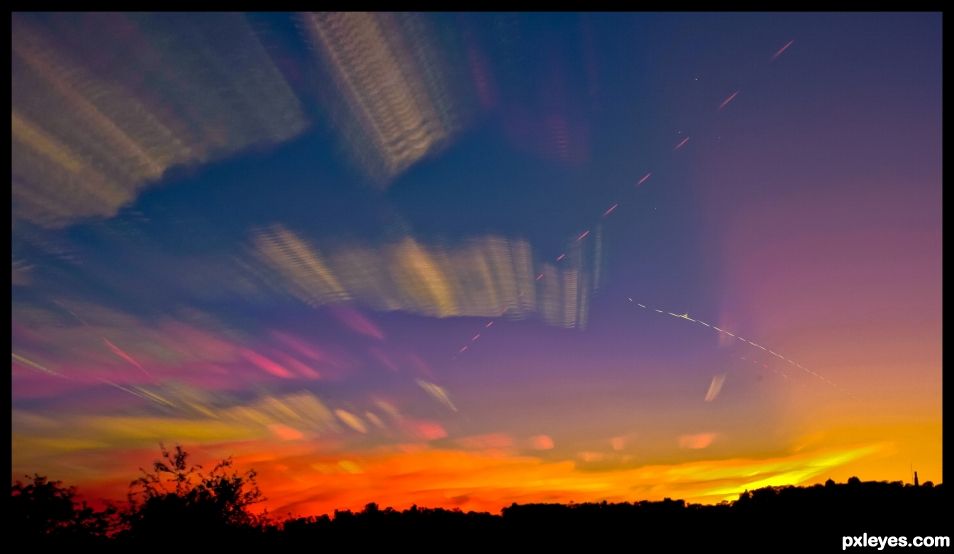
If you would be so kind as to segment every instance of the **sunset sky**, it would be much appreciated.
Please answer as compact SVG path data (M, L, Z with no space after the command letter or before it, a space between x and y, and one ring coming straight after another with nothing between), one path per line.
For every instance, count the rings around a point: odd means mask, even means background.
M189 14L14 14L12 32L12 479L37 472L73 485L90 501L123 500L129 483L167 445L181 444L200 463L233 456L241 469L256 468L270 513L308 515L378 503L496 511L512 502L662 499L715 503L760 486L847 480L941 480L941 14Z

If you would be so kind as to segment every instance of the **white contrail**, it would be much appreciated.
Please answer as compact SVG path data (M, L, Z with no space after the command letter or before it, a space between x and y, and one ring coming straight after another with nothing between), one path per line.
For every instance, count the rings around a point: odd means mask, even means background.
M723 333L734 337L741 341L771 354L793 366L798 368L816 377L837 389L844 390L829 379L805 367L798 363L759 344L713 325L711 325L701 320L697 320L689 317L688 313L680 314L665 311L658 309L654 309L656 312L674 317L678 319L683 319L704 325L720 333ZM632 298L627 297L630 302L633 302ZM642 307L646 307L642 304L636 304ZM714 395L719 394L716 391ZM720 382L719 387L722 387Z

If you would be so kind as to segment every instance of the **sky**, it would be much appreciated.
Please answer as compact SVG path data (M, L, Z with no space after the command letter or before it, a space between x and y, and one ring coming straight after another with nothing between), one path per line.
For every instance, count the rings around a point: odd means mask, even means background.
M941 15L928 13L542 14L18 14L12 21L12 479L37 472L73 485L90 501L122 500L138 469L159 457L159 445L182 445L198 463L232 456L240 469L254 468L271 514L314 515L376 503L495 511L514 502L627 501L668 497L713 504L757 487L848 479L941 481Z

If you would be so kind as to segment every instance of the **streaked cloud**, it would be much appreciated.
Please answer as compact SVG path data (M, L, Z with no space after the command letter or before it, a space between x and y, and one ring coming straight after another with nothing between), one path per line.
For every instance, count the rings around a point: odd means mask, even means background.
M157 181L170 167L199 163L229 155L256 144L275 144L300 134L308 124L296 97L260 43L243 15L223 13L194 17L189 14L147 14L87 13L83 14L15 14L12 27L12 193L14 217L49 227L61 227L87 217L111 217L132 202L143 188Z
M342 422L350 428L360 433L367 433L367 428L358 416L343 409L336 409L334 413Z
M445 389L437 384L418 379L416 382L421 388L437 401L453 412L458 412L457 408L451 400Z
M704 399L705 402L712 402L717 398L721 390L726 377L726 373L724 373L713 376Z
M281 224L255 233L252 239L255 254L276 276L269 281L275 286L311 305L317 306L344 300L356 300L377 310L401 310L432 316L497 316L524 317L536 311L548 324L569 327L582 327L586 324L589 300L595 286L593 253L587 248L598 240L575 243L570 257L558 267L546 262L536 262L529 244L525 241L493 237L473 239L455 248L424 245L409 237L378 246L357 244L321 249ZM355 319L352 313L350 324L373 336L380 332Z
M334 120L336 130L358 166L374 181L383 184L425 156L445 145L461 124L460 108L445 74L447 70L446 52L438 42L427 18L416 14L359 13L303 13L298 17L307 37L312 43L317 57L335 87L326 94L326 104Z

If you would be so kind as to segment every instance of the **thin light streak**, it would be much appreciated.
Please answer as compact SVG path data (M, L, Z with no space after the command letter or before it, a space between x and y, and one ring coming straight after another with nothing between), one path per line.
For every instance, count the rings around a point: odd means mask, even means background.
M737 90L731 94L719 105L718 110L719 111L720 111L724 108L731 102L733 101L738 94L741 91Z
M770 61L774 61L780 56L794 43L794 39L788 42L783 46L772 56Z

